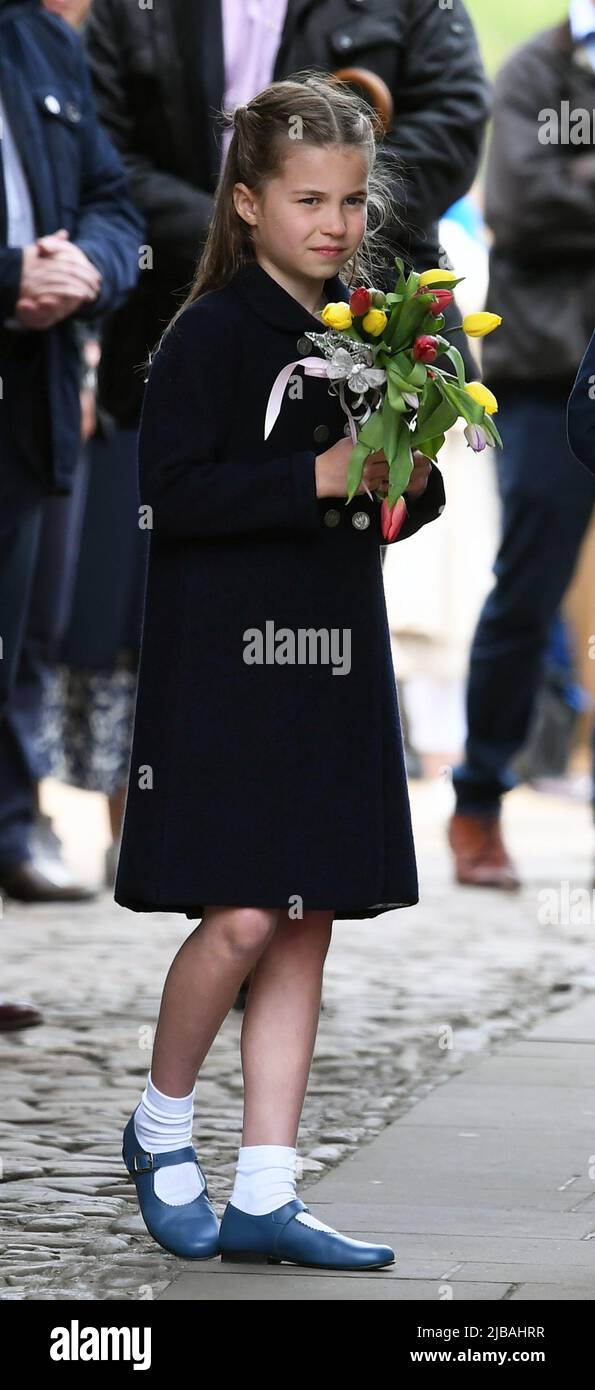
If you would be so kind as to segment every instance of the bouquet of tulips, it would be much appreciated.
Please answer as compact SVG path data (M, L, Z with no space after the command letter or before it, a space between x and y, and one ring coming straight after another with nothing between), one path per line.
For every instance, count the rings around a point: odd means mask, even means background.
M395 258L398 273L393 293L362 287L353 290L348 302L328 303L320 316L330 331L323 333L305 332L325 357L324 371L338 393L349 420L354 447L349 461L347 501L351 500L361 485L365 461L371 452L383 450L389 465L388 494L375 494L382 502L382 531L386 540L394 540L406 516L405 492L412 474L414 449L435 461L451 428L461 418L466 421L465 437L475 453L495 444L502 448L502 441L492 417L499 407L495 395L480 382L466 383L463 356L444 334L444 310L453 300L453 289L460 280L451 272L440 269L406 275L402 260ZM498 327L502 318L489 312L467 315L459 328L471 337L483 337ZM448 360L455 372L437 364L441 358Z

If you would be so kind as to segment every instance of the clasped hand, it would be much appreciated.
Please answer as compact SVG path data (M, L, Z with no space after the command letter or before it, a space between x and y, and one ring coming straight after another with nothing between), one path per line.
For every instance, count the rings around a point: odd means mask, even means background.
M79 247L70 241L68 230L61 228L53 234L38 237L35 242L23 248L23 261L20 287L14 315L28 329L47 329L74 313L82 304L95 301L100 291L103 276Z

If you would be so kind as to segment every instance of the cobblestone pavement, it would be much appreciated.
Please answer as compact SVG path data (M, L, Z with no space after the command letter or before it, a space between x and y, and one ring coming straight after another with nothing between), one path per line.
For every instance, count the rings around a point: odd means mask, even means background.
M455 886L443 833L453 794L445 781L410 784L421 885L421 904L367 921L336 923L326 969L318 1039L298 1142L301 1171L309 1180L341 1161L418 1098L465 1064L466 1057L499 1036L510 1035L595 987L593 947L595 896L591 891L593 832L588 805L519 789L508 797L504 826L525 881L518 896ZM1 923L3 993L41 1005L44 1025L0 1037L2 1104L0 1214L0 1299L154 1299L186 1263L162 1251L146 1233L121 1156L121 1131L144 1086L163 981L175 951L193 925L177 915L140 915L118 908L108 892L88 905L28 907L6 903ZM241 1133L242 1094L239 1043L242 1015L232 1009L206 1061L196 1087L195 1140L219 1216L229 1195ZM54 814L71 865L92 878L98 871L98 846L106 836L101 799L45 783L44 806ZM543 894L549 889L559 907L558 920L546 920Z

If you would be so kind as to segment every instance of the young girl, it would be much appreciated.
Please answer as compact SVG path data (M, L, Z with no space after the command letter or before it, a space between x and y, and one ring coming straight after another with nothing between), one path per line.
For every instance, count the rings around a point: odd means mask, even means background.
M166 977L147 1086L124 1131L123 1158L135 1181L144 1223L161 1246L183 1257L257 1259L339 1269L373 1269L395 1262L391 1247L350 1239L319 1221L295 1194L296 1142L318 1025L323 971L334 919L364 919L418 902L418 886L395 683L382 582L380 502L363 487L347 505L347 466L352 447L344 412L323 378L296 376L266 442L264 424L268 395L281 366L315 352L305 330L325 331L317 311L350 295L338 272L347 265L354 276L368 250L367 202L383 215L387 186L379 170L371 110L350 89L302 73L297 80L274 83L234 114L234 133L218 188L213 222L192 289L162 339L150 367L139 437L141 513L150 529L150 558L131 766L115 901L136 911L176 911L201 920L179 950ZM251 979L240 1038L245 1101L242 1140L233 1190L220 1227L192 1141L194 1088L199 1069L249 972ZM407 493L408 517L399 538L411 534L444 509L440 472L419 455ZM368 460L363 477L371 493L388 485L388 464L380 452Z

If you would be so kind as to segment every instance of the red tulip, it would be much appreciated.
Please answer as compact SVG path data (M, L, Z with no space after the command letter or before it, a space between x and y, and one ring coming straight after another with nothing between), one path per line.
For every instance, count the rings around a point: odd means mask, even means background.
M447 289L438 289L433 291L434 297L434 303L429 306L429 313L438 318L450 304L454 302L454 295Z
M367 314L372 305L372 297L370 292L367 288L361 287L355 290L350 296L349 301L349 308L353 316L357 317L361 317Z
M396 539L407 516L407 508L403 495L397 499L394 505L390 509L387 498L383 499L381 510L381 527L383 536L386 541L390 542Z
M433 363L439 354L440 344L436 336L429 335L422 335L416 339L413 348L413 356L415 361L427 364Z

